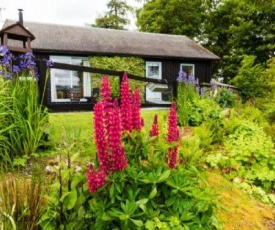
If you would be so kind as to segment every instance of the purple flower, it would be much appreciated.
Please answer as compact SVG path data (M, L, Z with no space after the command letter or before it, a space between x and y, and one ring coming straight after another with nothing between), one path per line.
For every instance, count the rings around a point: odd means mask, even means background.
M35 68L34 71L34 75L36 80L38 81L39 80L39 76L37 68Z
M32 52L27 52L24 57L26 59L34 59L35 56L34 56Z
M19 65L20 69L25 69L26 68L26 64L25 64L24 60L20 60L20 61Z
M0 53L4 54L5 55L8 51L9 53L9 51L6 46L1 46L0 49Z
M18 73L17 74L21 71L19 67L20 66L14 65L13 66L12 72L14 73Z
M192 84L195 85L196 84L196 80L194 76L193 75L189 75L188 78L187 82Z
M176 80L179 82L184 82L182 81L186 82L187 78L187 76L186 72L185 72L181 70L180 70L178 74L179 74L178 78Z
M37 65L36 64L32 59L28 59L30 60L27 60L26 64L25 64L27 68L33 68Z
M11 74L8 72L7 72L4 77L7 79L11 79Z
M2 60L2 64L3 66L8 67L10 64L10 60L9 56L5 55L4 56Z
M46 60L46 64L48 67L52 67L54 64L52 60Z

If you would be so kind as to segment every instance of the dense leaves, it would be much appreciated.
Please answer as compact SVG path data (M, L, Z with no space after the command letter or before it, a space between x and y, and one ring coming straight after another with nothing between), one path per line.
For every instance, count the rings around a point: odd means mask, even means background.
M220 1L213 1L210 10L206 11L206 19L204 25L203 24L204 31L201 35L200 39L203 45L204 45L222 58L219 75L225 78L225 80L234 78L237 72L238 67L243 55L254 55L256 58L256 63L265 63L271 55L274 55L274 28L275 5L270 2L264 1L265 5L259 2L247 0L222 0Z
M171 34L179 34L194 37L198 35L200 31L200 24L202 23L202 19L203 5L201 0L186 1L182 0L156 0L152 1L149 1L138 11L137 16L137 25L140 31L144 31L160 33Z
M129 20L127 18L127 12L132 11L132 7L127 4L125 0L110 0L107 5L108 9L108 10L103 16L96 18L95 22L96 23L91 26L103 28L120 29L125 29L126 24L129 24Z
M242 62L241 63L241 67L239 68L237 76L231 81L238 89L240 94L244 100L245 101L256 98L257 97L262 97L265 95L265 91L267 88L267 82L262 77L263 67L259 64L254 65L255 57L253 56L245 56Z
M221 62L215 68L215 72L216 76L222 77L227 81L235 77L236 74L244 55L252 55L256 57L255 62L264 64L274 53L275 48L274 44L275 12L275 6L274 1L229 0L209 0L205 1L197 0L155 0L151 1L146 1L143 6L137 13L137 25L140 31L186 35L198 41L207 48L216 54L221 57Z

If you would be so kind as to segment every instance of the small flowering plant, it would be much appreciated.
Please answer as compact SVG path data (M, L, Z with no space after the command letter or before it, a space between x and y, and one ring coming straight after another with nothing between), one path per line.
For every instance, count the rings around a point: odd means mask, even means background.
M9 118L4 118L0 116L1 121L5 121L5 126L10 127L8 126L14 127L5 134L5 138L8 140L7 143L10 154L13 158L27 156L23 159L29 158L33 153L35 153L38 147L47 144L43 141L45 128L47 123L47 109L41 105L40 94L39 88L37 82L39 77L38 74L34 55L30 52L16 56L8 50L6 46L0 46L0 61L1 65L0 82L1 86L0 91L3 87L6 91L0 92L1 97L8 98L6 106L9 114Z
M194 75L191 74L187 75L187 73L185 71L181 70L180 70L178 74L178 76L177 81L179 82L183 82L187 84L190 84L194 86L199 84L199 82L198 78L196 79Z

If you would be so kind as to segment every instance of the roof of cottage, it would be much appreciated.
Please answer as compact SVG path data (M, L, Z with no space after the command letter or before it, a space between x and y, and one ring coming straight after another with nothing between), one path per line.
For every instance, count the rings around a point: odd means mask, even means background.
M82 27L54 24L50 24L34 22L24 22L24 27L34 35L36 39L32 41L31 45L34 52L61 53L89 55L99 54L102 55L118 55L133 56L166 58L189 59L198 59L219 60L219 57L186 36L178 35L173 35L131 31L108 29L89 27ZM13 25L17 21L10 20L6 20L3 26L2 30Z

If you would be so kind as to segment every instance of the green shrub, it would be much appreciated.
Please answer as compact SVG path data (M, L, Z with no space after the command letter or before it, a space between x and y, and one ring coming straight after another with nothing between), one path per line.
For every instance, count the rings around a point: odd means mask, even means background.
M231 122L227 130L227 136L224 143L225 148L223 153L214 154L207 157L207 160L213 167L214 163L218 167L229 173L233 177L238 176L254 184L263 188L267 191L274 188L275 172L274 174L275 165L274 144L271 139L263 130L259 125L250 121L238 120L234 120Z
M202 157L204 153L202 148L201 147L201 140L199 136L197 135L192 134L192 135L186 137L182 137L181 140L179 150L179 157L181 161L182 159L183 165L184 165L188 167L188 165L193 165L199 168L200 167L202 166L203 161L203 157Z
M206 151L210 150L212 148L213 138L213 133L207 124L208 123L204 123L198 127L195 127L194 130L194 135L198 137L200 141L199 147L203 150Z
M217 93L213 99L223 108L230 108L234 107L236 98L236 95L234 93L227 89L223 88L219 89L218 89Z
M201 124L203 119L202 114L202 109L200 105L198 104L199 98L198 94L197 94L193 85L183 82L179 82L178 84L177 99L176 98L179 121L180 126L186 126L190 125L191 126L196 126Z
M254 64L255 58L255 56L244 56L243 61L242 59L241 67L239 68L237 76L232 79L231 83L238 88L238 91L243 100L246 101L253 99L257 97L263 97L265 94L266 84L262 77L261 76L263 71L263 67L259 64Z

